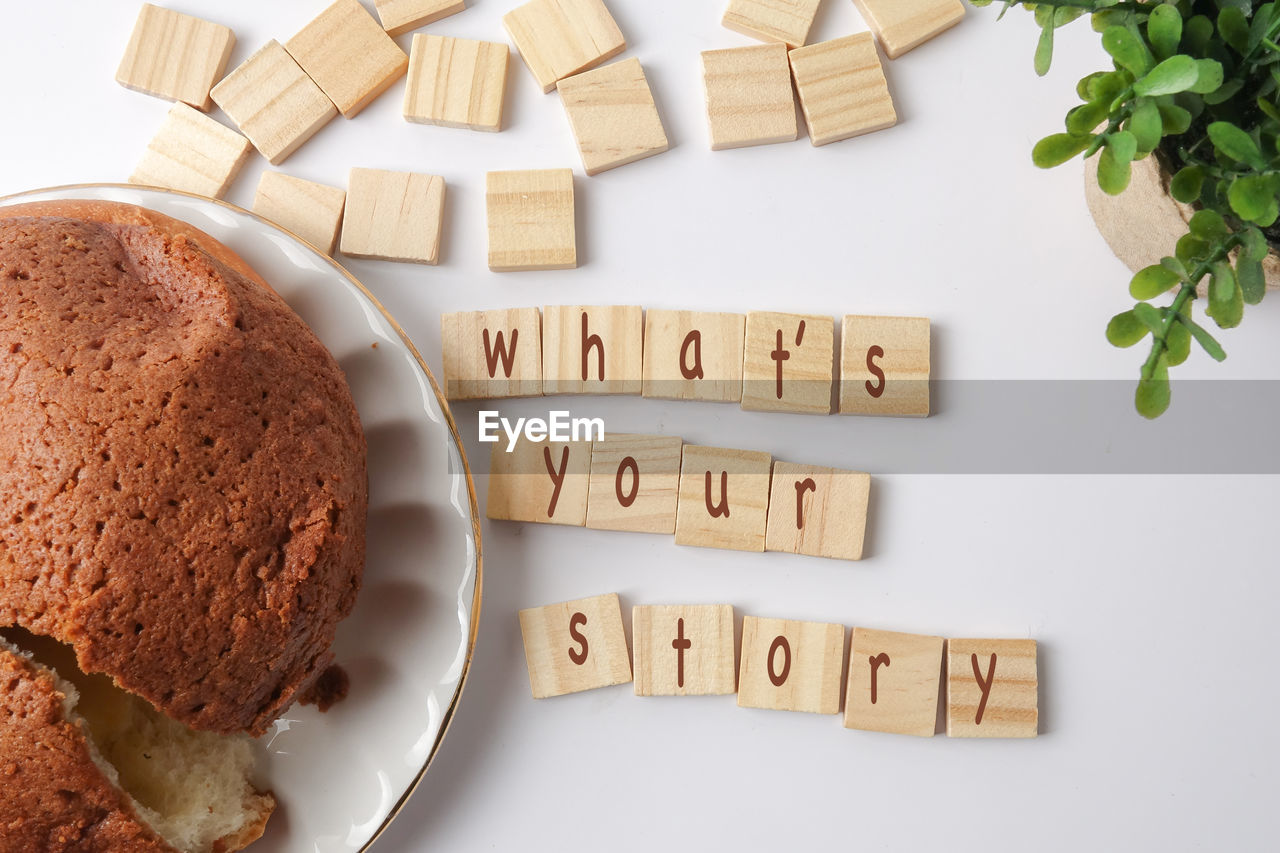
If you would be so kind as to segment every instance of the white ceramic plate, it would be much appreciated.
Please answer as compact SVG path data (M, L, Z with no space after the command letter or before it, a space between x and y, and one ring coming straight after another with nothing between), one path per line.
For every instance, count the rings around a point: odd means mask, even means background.
M351 678L350 696L322 715L312 707L294 706L261 741L261 784L273 790L280 804L262 841L250 847L253 853L343 853L365 850L398 812L433 758L458 703L474 646L481 594L480 540L474 490L453 422L435 383L417 351L371 294L335 262L294 236L238 207L185 194L123 185L85 185L41 190L1 199L0 205L58 199L92 199L125 202L147 207L194 225L234 250L271 284L314 330L345 370L369 444L368 558L363 587L353 613L339 628L334 651Z

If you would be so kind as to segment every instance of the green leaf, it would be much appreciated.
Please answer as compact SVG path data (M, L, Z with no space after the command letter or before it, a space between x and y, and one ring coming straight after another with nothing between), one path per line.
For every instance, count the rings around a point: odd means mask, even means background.
M1163 266L1159 264L1146 267L1135 274L1130 283L1129 291L1132 297L1144 302L1164 293L1180 282L1180 276Z
M1236 95L1243 88L1244 80L1239 78L1234 78L1227 81L1214 91L1204 94L1204 103L1211 105L1215 105L1226 102Z
M1140 99L1125 128L1135 136L1138 152L1145 154L1155 149L1160 142L1163 126L1158 106L1153 99Z
M1138 96L1154 96L1172 94L1186 91L1199 82L1200 70L1196 60L1187 55L1174 55L1156 65L1150 72L1135 82L1133 89Z
M1247 54L1249 47L1249 25L1245 17L1245 13L1239 8L1231 6L1222 9L1218 17L1217 28L1224 41L1238 53L1242 55Z
M1121 95L1129 86L1132 81L1131 76L1127 72L1119 71L1110 71L1092 79L1087 87L1088 93L1087 100L1099 102L1107 106Z
M1135 395L1135 406L1139 414L1149 419L1157 418L1167 410L1171 400L1171 393L1168 377L1168 364L1167 357L1163 352L1158 358L1151 377L1140 379Z
M1194 203L1199 200L1204 178L1204 172L1202 167L1194 165L1183 167L1172 177L1170 184L1170 193L1176 201L1186 204Z
M1034 164L1041 168L1051 168L1061 164L1071 159L1088 147L1094 138L1092 134L1083 136L1062 133L1051 135L1040 140L1033 148L1032 157Z
M1200 345L1207 354L1215 360L1220 362L1225 360L1226 354L1222 347L1210 333L1188 316L1184 314L1179 314L1176 319L1182 325L1186 327L1191 335Z
M1107 143L1107 149L1111 151L1118 162L1125 163L1131 162L1135 158L1138 146L1137 138L1131 131L1122 130L1108 134Z
M1106 104L1101 102L1091 102L1076 107L1069 111L1066 117L1065 123L1068 133L1073 136L1087 136L1107 118L1108 112Z
M1189 129L1192 119L1191 113L1182 107L1172 104L1158 106L1163 126L1162 131L1163 135L1178 135L1184 133Z
M1114 346L1121 348L1125 348L1135 345L1147 335L1149 330L1137 317L1132 309L1116 315L1109 321L1106 331L1107 340Z
M1186 361L1189 356L1191 348L1191 336L1189 330L1180 324L1175 322L1170 326L1166 335L1165 342L1170 366L1177 366Z
M1267 256L1270 248L1266 238L1257 227L1248 227L1242 234L1243 241L1242 256L1252 261L1261 261Z
M1097 80L1110 72L1098 71L1085 76L1077 82L1076 91L1079 98L1083 101L1088 101L1093 100L1090 94L1090 87L1094 85Z
M1053 51L1054 29L1052 23L1043 26L1034 56L1034 68L1037 76L1044 76L1048 73L1052 61ZM1051 8L1049 7L1038 7L1037 12L1042 8Z
M1189 280L1189 274L1185 266L1180 260L1175 257L1166 256L1161 259L1160 265L1171 271L1182 280Z
M1258 171L1265 170L1267 165L1256 143L1250 135L1231 122L1218 121L1210 124L1207 129L1209 137L1218 151L1232 160L1246 164Z
M1178 259L1191 266L1199 259L1207 255L1210 250L1209 244L1188 233L1178 240L1175 247L1175 254Z
M1250 49L1256 48L1262 41L1272 21L1275 10L1275 3L1267 3L1254 10L1250 26L1248 44Z
M1213 23L1207 16L1198 14L1185 21L1182 42L1183 52L1198 56L1203 56L1206 48L1213 35L1214 29Z
M1243 301L1247 304L1254 305L1261 302L1265 294L1265 278L1261 262L1241 257L1237 260L1236 269L1236 276L1242 292Z
M1229 264L1225 262L1214 263L1209 288L1209 304L1206 314L1211 317L1220 328L1233 328L1239 324L1243 316L1243 292Z
M1231 233L1222 216L1213 210L1203 209L1194 213L1189 223L1190 232L1200 239L1211 242L1227 236Z
M1222 86L1224 77L1223 68L1218 61L1211 59L1197 59L1198 78L1194 86L1189 87L1188 91L1199 94L1204 94L1213 92Z
M1266 97L1260 96L1256 100L1256 104L1261 111L1270 118L1280 123L1280 110L1269 100Z
M1233 180L1228 190L1228 198L1232 211L1243 219L1265 227L1272 225L1280 214L1280 206L1277 202L1276 195L1271 183L1265 176L1253 175L1245 175Z
M1114 145L1108 145L1103 151L1099 158L1097 178L1099 187L1106 193L1110 195L1118 195L1126 189L1131 177L1131 160L1118 158ZM1131 139L1133 134L1121 131ZM1136 141L1132 144L1136 149Z
M1153 10L1147 22L1148 39L1157 57L1166 58L1176 54L1182 35L1183 23L1182 16L1174 6L1160 5Z
M1127 69L1137 77L1145 75L1151 68L1152 56L1143 43L1135 34L1125 27L1117 25L1108 27L1102 34L1102 46L1118 65Z

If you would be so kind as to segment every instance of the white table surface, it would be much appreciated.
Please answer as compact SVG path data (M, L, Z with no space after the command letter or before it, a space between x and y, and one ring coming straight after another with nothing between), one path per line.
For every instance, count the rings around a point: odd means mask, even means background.
M725 406L630 399L564 398L502 404L505 414L533 415L555 407L605 419L609 430L677 434L692 442L765 450L792 461L862 469L875 474L868 558L861 563L680 548L666 537L484 522L484 611L471 679L438 760L376 851L519 849L866 849L887 850L1270 849L1275 847L1279 688L1272 657L1279 586L1267 537L1279 495L1275 476L1092 475L896 473L877 464L879 440L927 446L948 436L947 408L923 423L750 414ZM728 152L709 151L699 75L699 50L753 43L718 26L724 0L610 0L633 55L643 62L673 145L668 154L587 179L555 94L543 96L513 54L504 132L494 135L406 124L400 115L401 82L352 121L335 120L280 168L293 175L340 185L352 165L433 172L449 182L442 264L435 268L362 261L347 263L399 319L439 375L439 312L524 305L640 303L646 307L929 315L935 324L935 376L947 380L1133 380L1141 354L1110 348L1101 335L1107 317L1128 306L1126 271L1097 235L1084 204L1078 165L1043 173L1030 165L1030 144L1060 127L1078 77L1102 65L1096 37L1084 22L1059 33L1057 66L1046 80L1031 72L1035 31L1025 11L972 10L959 28L886 66L902 123L892 130L815 150L807 141ZM611 591L632 603L730 602L742 612L956 636L1031 636L1040 641L1042 737L1032 742L917 739L844 730L838 718L738 709L732 698L637 699L626 686L544 701L531 700L516 617L517 609ZM169 105L119 87L112 79L139 4L46 0L2 5L0 194L59 183L125 180ZM575 167L582 267L574 271L493 275L486 268L482 177L487 169ZM1232 357L1220 367L1198 352L1174 376L1274 380L1280 370L1280 299L1273 298L1222 339ZM171 5L230 25L238 35L233 66L270 38L286 39L324 6L318 1L182 0ZM474 0L472 7L427 31L506 41L498 20L516 0ZM866 28L849 0L824 0L813 36L823 40ZM488 448L475 443L476 404L454 407L474 468L483 472ZM227 197L247 207L265 161L255 156ZM1233 426L1242 441L1274 442L1274 421ZM1177 457L1193 458L1203 433L1184 432ZM1099 417L1124 424L1137 418L1124 401Z

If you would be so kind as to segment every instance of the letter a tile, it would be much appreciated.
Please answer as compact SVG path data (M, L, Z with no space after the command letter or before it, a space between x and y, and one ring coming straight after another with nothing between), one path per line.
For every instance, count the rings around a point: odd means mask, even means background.
M738 706L744 707L832 714L838 713L844 656L844 626L837 624L770 619L744 616L739 679Z
M622 622L620 601L616 593L523 610L519 617L533 698L545 698L631 682L632 676L630 657Z
M633 635L635 678L634 689L636 696L705 695L724 695L735 693L734 611L731 605L684 605L680 606L637 606L633 608Z

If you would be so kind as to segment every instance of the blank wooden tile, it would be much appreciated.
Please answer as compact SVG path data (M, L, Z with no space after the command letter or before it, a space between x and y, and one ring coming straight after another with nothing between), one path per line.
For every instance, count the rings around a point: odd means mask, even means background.
M769 496L771 456L767 453L700 446L686 445L683 449L675 538L676 544L759 552L764 550Z
M631 663L622 622L620 601L616 593L518 611L533 696L539 699L632 682Z
M211 97L272 164L279 164L338 113L333 103L278 42L273 40L239 66L212 90Z
M116 80L125 87L169 100L178 101L207 112L214 105L209 96L210 90L222 75L235 43L234 33L227 27L169 9L143 3L122 61L116 73Z
M444 383L447 398L451 400L486 399L542 395L541 322L539 311L534 307L499 310L448 313L441 316Z
M666 534L674 533L677 505L682 443L681 438L656 435L615 434L593 442L586 523L587 528Z
M297 235L331 256L337 243L347 193L343 189L305 180L278 172L265 171L258 185L253 206L254 212L274 222Z
M721 22L724 27L768 42L780 42L793 47L805 44L821 0L730 0Z
M701 54L712 150L719 150L795 140L799 135L786 45L775 44L705 51Z
M486 514L489 519L581 526L585 524L591 451L591 441L534 442L521 437L511 452L507 452L508 438L499 431L498 441L492 445Z
M233 130L182 102L177 102L171 108L155 137L151 140L140 162L129 179L130 183L174 189L214 198L222 198L252 150L249 140Z
M948 639L947 644L947 732L949 737L995 737L1026 738L1038 735L1038 701L1037 646L1035 640L991 639Z
M588 176L665 152L668 148L668 141L641 64L638 59L631 58L587 71L561 80L558 88Z
M930 322L928 318L847 315L843 318L841 354L840 413L845 414L924 417L930 413Z
M382 25L389 35L396 36L462 11L466 8L465 0L374 0L375 9Z
M745 616L743 624L739 681L738 705L742 707L835 714L839 711L844 652L844 627L839 624L796 621Z
M353 117L407 71L408 57L357 0L337 0L310 23L285 43L285 48L303 69L319 86L347 119Z
M958 23L964 16L964 7L960 0L854 0L866 23L876 34L888 57L892 60Z
M505 44L467 39L443 37L418 33L414 35L403 108L404 117L411 122L492 132L501 131L509 50Z
M866 32L794 49L789 54L797 91L813 145L820 146L893 126L898 120L872 36Z
M577 267L573 175L570 169L544 170L502 171L488 172L486 178L486 201L489 244L488 265L492 271L558 270Z
M938 700L943 659L944 638L854 627L853 631L845 702L844 723L846 728L928 737L932 737L936 729Z
M546 306L543 311L543 360L544 394L640 394L642 381L642 310L640 306Z
M831 317L767 312L748 312L746 322L743 375L742 409L754 411L789 412L809 414L830 414L834 372L834 323Z
M672 606L637 606L633 608L634 691L637 696L725 695L734 693L736 675L735 656L734 609L729 605L676 605Z
M347 199L341 238L341 252L349 256L434 265L438 263L443 217L445 181L438 176L415 173L353 168L350 173Z
M627 45L624 38L602 0L532 0L505 15L502 20L518 51L544 93L554 89L558 81L599 64L622 52Z
M643 395L650 398L731 402L741 402L742 374L745 327L745 314L713 313L651 309L646 311L643 368Z
M779 462L774 463L765 550L857 561L862 558L871 476L863 472Z

